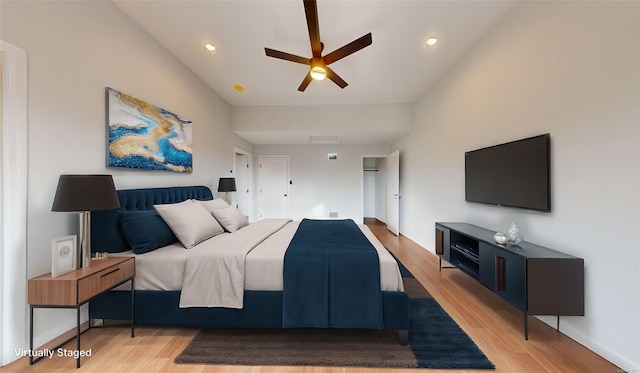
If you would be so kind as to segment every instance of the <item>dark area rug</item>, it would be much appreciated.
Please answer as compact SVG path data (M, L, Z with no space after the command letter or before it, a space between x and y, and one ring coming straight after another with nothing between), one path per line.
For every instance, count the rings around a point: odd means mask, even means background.
M441 307L403 265L399 262L405 289L411 298L409 340L409 346L399 346L397 331L386 330L335 329L204 329L199 332L181 354L174 361L179 364L203 364L265 366L271 365L288 366L349 366L391 368L496 369L493 365L469 337Z
M417 363L410 347L399 345L397 331L334 329L203 329L194 338L187 348L175 359L176 363L232 365L328 366L390 367L417 367Z

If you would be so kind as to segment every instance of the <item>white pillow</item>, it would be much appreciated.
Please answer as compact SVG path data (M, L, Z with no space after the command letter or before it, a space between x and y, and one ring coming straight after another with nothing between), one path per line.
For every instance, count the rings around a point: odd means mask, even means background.
M204 206L208 211L212 211L218 209L227 208L232 206L220 198L217 198L213 200L202 201L198 200L193 200L197 202L198 202Z
M222 226L226 230L230 232L234 232L243 227L249 224L246 216L240 211L238 209L231 206L220 209L215 209L211 211L212 214L215 218Z
M198 203L178 203L176 204L170 204L154 205L154 207L159 214L183 245L188 249L209 238L224 232L223 228L220 225L202 205Z

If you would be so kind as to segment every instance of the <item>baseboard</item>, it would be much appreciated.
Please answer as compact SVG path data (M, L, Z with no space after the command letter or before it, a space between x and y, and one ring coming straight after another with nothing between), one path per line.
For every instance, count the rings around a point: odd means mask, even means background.
M77 329L74 327L66 332L39 346L34 347L34 350L40 350L38 351L47 350L52 351L57 348L63 344L72 340L77 336ZM30 365L29 360L29 356L25 355L2 366L3 367L11 367L16 368L17 366L20 370L18 371L24 371L28 370ZM89 329L89 322L87 321L80 325L81 332L84 332Z
M620 368L619 372L640 372L640 365L636 362L634 362L614 351L596 342L575 328L568 324L562 322L562 318L561 316L560 327L560 332L615 365ZM535 316L540 320L554 329L556 328L556 320L555 316Z
M44 344L42 346L34 347L35 350L40 350L47 349L52 350L74 338L77 336L77 329L74 327L66 332ZM89 328L89 321L80 324L81 333L87 331Z

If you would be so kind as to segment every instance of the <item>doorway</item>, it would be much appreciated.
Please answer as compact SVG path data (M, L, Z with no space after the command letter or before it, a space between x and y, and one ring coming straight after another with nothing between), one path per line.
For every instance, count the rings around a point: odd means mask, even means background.
M387 228L397 236L399 232L399 152L395 151L389 155L369 155L363 156L362 161L363 211L363 217L366 219L375 219L386 224Z
M239 148L234 148L234 165L236 184L236 193L233 193L231 203L246 216L247 216L250 222L254 221L253 217L252 196L253 192L252 181L252 154Z
M376 219L384 223L387 221L386 214L386 180L387 176L386 167L386 156L368 156L363 158L362 170L363 174L363 217Z

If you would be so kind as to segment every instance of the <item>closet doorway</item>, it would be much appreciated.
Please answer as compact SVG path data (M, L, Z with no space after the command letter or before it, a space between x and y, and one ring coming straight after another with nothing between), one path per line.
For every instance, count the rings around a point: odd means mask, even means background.
M363 212L364 219L373 218L386 224L388 229L397 236L399 233L399 202L400 198L399 189L399 152L396 151L389 155L367 155L362 157Z
M362 165L363 183L363 217L376 219L384 223L387 221L386 214L386 200L387 178L386 156L364 156Z

